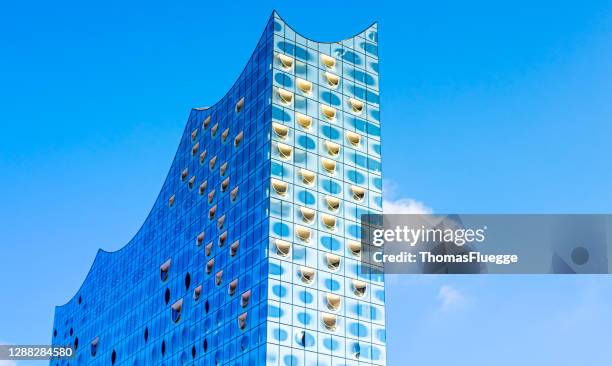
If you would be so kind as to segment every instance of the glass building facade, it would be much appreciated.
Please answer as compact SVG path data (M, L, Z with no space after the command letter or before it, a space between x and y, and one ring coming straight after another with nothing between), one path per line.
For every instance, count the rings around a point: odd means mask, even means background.
M382 192L377 27L376 23L350 39L335 43L317 43L296 33L274 12L244 70L227 94L211 108L193 108L165 183L146 221L132 240L120 250L111 253L100 250L81 288L67 304L56 308L52 338L53 345L72 345L76 351L72 359L50 361L52 365L326 365L385 365L384 279L381 274L369 274L361 268L360 215L382 212Z

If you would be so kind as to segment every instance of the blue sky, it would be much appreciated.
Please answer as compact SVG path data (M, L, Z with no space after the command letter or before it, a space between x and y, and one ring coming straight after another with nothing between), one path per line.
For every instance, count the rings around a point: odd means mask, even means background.
M209 105L222 96L243 68L273 8L299 31L313 39L331 41L345 38L379 19L380 35L384 173L389 202L412 205L415 200L439 213L538 212L611 212L612 101L612 3L595 0L581 3L557 1L491 3L487 1L399 3L395 2L328 2L324 4L249 2L131 2L23 1L4 4L0 17L0 190L3 194L0 215L0 343L49 343L54 305L66 302L79 287L99 247L113 251L127 242L144 220L162 184L191 107ZM569 277L532 276L430 277L393 276L387 281L388 364L475 365L609 365L612 316L612 280L607 276Z

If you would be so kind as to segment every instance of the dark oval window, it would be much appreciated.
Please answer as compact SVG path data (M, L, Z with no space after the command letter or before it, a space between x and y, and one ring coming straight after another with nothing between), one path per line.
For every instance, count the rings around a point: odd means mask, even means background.
M209 311L209 304L208 300L206 300L205 305L205 312L208 313Z
M111 357L111 361L112 365L114 365L116 361L116 351L114 350L113 349Z
M148 340L148 336L149 336L148 332L148 328L146 326L144 333L144 339L146 343Z
M78 302L79 306L82 302L82 298L83 297L79 296Z
M208 347L208 343L206 338L203 343L204 352L206 352Z
M74 342L74 346L75 350L78 348L79 340L78 342L78 337L76 337Z
M56 337L57 337L57 331L58 330L54 329L53 336Z
M73 328L72 329L71 327L69 332L71 337L73 334Z
M164 356L166 351L166 348L165 341L162 341L161 348L161 352L162 356Z
M185 277L185 288L188 289L189 289L191 281L190 275L188 271Z
M165 292L164 299L165 299L165 303L168 304L170 300L170 291L168 287Z
M196 354L196 350L195 346L193 346L191 352L193 360L194 358L195 360Z

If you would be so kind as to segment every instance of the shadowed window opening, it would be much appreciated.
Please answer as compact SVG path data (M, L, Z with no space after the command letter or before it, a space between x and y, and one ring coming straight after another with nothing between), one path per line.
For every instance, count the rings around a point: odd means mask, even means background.
M365 193L365 189L361 187L356 186L352 185L354 186L351 186L351 189L353 197L356 201L361 201L364 199Z
M168 279L169 271L171 263L171 259L168 259L167 261L163 263L160 267L160 279L165 282Z
M214 258L210 260L209 260L207 264L207 274L211 274L214 267L215 260Z
M305 169L300 169L299 172L302 179L303 183L309 185L313 185L315 182L316 177L316 173L313 172Z
M99 341L99 337L96 337L91 343L90 351L92 356L96 356L98 348Z
M355 257L360 257L361 255L361 243L357 241L349 240L348 242L348 246L353 255L357 256Z
M291 68L293 64L293 58L292 58L289 56L282 54L278 54L278 58L281 64L284 69L291 69Z
M197 301L201 296L202 289L202 285L198 285L194 290L194 300Z
M249 291L244 292L241 297L241 306L244 308L248 306L250 300L251 294L251 290L247 290Z
M327 253L326 256L327 265L330 270L335 271L339 268L341 259L341 257L337 255L329 253Z
M301 278L302 282L306 283L307 284L311 284L314 280L315 274L315 270L311 268L303 266L300 269Z
M276 251L278 255L285 257L289 255L290 253L291 247L291 243L278 239L275 240Z
M288 137L289 128L285 125L275 122L273 122L272 126L275 133L278 137L284 140Z
M227 235L228 237L227 231L226 231L222 233L219 238L219 247L223 247L225 244L227 240Z
M271 181L273 189L280 195L283 196L287 193L288 188L288 184L286 182L276 179L273 178Z
M217 286L220 286L222 284L223 278L223 270L221 270L217 272L215 276L215 282Z
M288 145L281 143L277 143L277 148L281 157L281 158L285 160L290 159L292 152L293 148L289 145Z
M339 155L340 151L340 145L336 143L329 141L324 141L326 142L324 144L326 148L329 155L333 157L337 157Z
M239 241L237 240L231 245L230 249L230 253L232 257L236 255L239 248Z
M181 176L181 180L184 181L185 181L188 175L188 168L186 168L182 171Z
M171 306L171 310L172 320L175 324L176 323L180 320L182 312L183 300L184 299L180 299Z
M352 353L355 358L360 358L360 345L357 343L355 343L352 348Z
M329 106L322 104L321 105L321 109L322 113L326 116L328 120L334 120L336 115L336 109L330 106Z
M334 331L336 330L337 326L337 319L336 315L327 313L322 313L321 317L323 325L329 330Z
M239 187L235 187L230 193L231 199L233 201L235 201L237 197L239 189Z
M222 229L224 226L225 219L225 215L224 215L220 217L217 222L218 229Z
M242 97L237 103L235 108L237 113L240 113L244 107L244 97Z
M312 223L314 219L316 212L316 211L310 208L304 207L300 207L300 211L302 218L305 223Z
M338 295L330 293L329 292L326 296L327 306L329 310L335 311L339 309L341 304L341 297Z
M195 144L192 148L192 156L195 156L197 153L199 149L199 142Z
M333 174L336 170L336 161L321 157L321 163L324 169L328 172Z
M205 181L201 183L199 187L199 193L200 195L204 195L205 192L207 187L207 181Z
M231 296L233 296L235 293L238 286L238 279L236 279L231 282L230 283L228 289L228 294Z
M201 245L205 237L205 232L200 232L202 233L198 234L197 239L197 244L198 246Z
M367 283L359 280L353 279L352 283L353 291L355 295L360 297L364 296L367 288Z
M296 119L298 123L303 128L306 130L309 130L312 124L312 118L309 116L301 114L296 112L295 115L296 115Z
M190 286L191 280L189 272L188 271L185 277L185 286L186 290L188 290Z
M241 142L243 138L243 132L241 131L240 133L236 135L234 142L234 145L235 147L239 147Z
M321 54L320 57L321 60L324 65L328 68L334 68L336 61L333 57L323 54Z
M247 324L247 319L248 313L245 312L238 317L238 322L239 328L243 330L246 328Z
M279 88L277 88L277 92L282 103L287 105L292 103L293 98L293 93L290 91L285 89Z
M309 242L310 241L311 233L310 229L302 226L297 226L296 224L295 231L295 232L298 238L305 242Z
M169 288L166 288L165 295L164 293L164 298L166 305L169 303L170 299L170 292Z
M354 146L359 146L360 144L361 136L358 134L354 132L347 131L346 133L346 137L349 142Z

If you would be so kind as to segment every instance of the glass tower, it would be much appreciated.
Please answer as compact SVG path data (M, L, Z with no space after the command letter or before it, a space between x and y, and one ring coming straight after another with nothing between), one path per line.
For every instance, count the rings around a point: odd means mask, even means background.
M290 366L385 365L384 281L381 274L369 274L361 266L360 215L382 212L382 195L377 27L376 23L350 39L334 43L315 42L296 33L274 12L245 68L228 93L212 107L193 108L168 175L155 204L140 230L128 244L116 252L99 251L81 288L69 302L56 308L52 340L53 345L71 345L76 349L73 359L51 361L52 365L267 365Z

